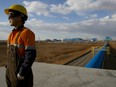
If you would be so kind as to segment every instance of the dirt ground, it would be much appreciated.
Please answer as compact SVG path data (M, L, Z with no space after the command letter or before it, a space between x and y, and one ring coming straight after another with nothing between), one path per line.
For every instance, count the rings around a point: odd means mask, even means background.
M0 66L2 66L6 64L7 52L7 44L4 42L0 42Z
M89 50L91 50L91 47L101 45L99 44L103 44L102 42L94 43L51 43L39 42L41 43L36 43L37 54L36 61L41 62L51 63L56 64L63 64L71 60L80 56L85 53ZM7 52L7 47L6 43L1 43L0 41L0 66L4 66L6 63L7 54L6 50Z

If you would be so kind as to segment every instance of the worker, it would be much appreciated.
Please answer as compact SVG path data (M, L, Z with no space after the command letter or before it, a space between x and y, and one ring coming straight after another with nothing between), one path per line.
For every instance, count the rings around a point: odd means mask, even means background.
M8 46L7 55L8 53L7 57L6 74L6 79L7 87L33 87L33 75L32 68L31 68L33 63L34 63L36 56L35 39L35 34L28 28L24 26L25 22L28 18L27 11L25 7L21 5L17 4L15 4L4 10L4 12L8 15L8 19L11 27L12 25L14 28L10 34L7 41Z

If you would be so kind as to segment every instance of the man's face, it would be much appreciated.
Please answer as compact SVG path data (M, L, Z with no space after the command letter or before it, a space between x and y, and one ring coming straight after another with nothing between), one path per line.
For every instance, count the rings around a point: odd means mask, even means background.
M16 26L18 24L19 18L20 17L18 13L17 15L15 12L9 12L8 18L9 20L10 26Z

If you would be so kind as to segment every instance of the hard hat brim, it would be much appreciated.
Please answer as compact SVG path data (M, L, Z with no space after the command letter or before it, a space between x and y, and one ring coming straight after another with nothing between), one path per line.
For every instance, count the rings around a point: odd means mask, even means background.
M14 10L19 12L22 13L28 17L26 8L24 6L17 4L11 6L10 7L5 9L4 12L8 15L10 10Z
M5 9L4 11L8 16L9 12L10 9Z

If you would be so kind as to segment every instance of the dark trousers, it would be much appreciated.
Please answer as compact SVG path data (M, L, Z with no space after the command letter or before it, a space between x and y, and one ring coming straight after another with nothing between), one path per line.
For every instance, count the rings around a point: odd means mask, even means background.
M12 75L11 72L10 73L7 69L6 71L6 79L7 87L33 87L33 74L32 73L30 74L26 77L25 78L24 80L20 80L12 78L14 76L10 76Z
M8 55L7 61L6 74L6 79L7 87L33 87L33 74L31 69L28 73L27 71L27 75L23 77L26 79L22 80L18 80L17 75L18 73L23 60L24 59L20 58L20 55L19 57L17 50L19 49L17 47L13 46L9 46L7 53Z

